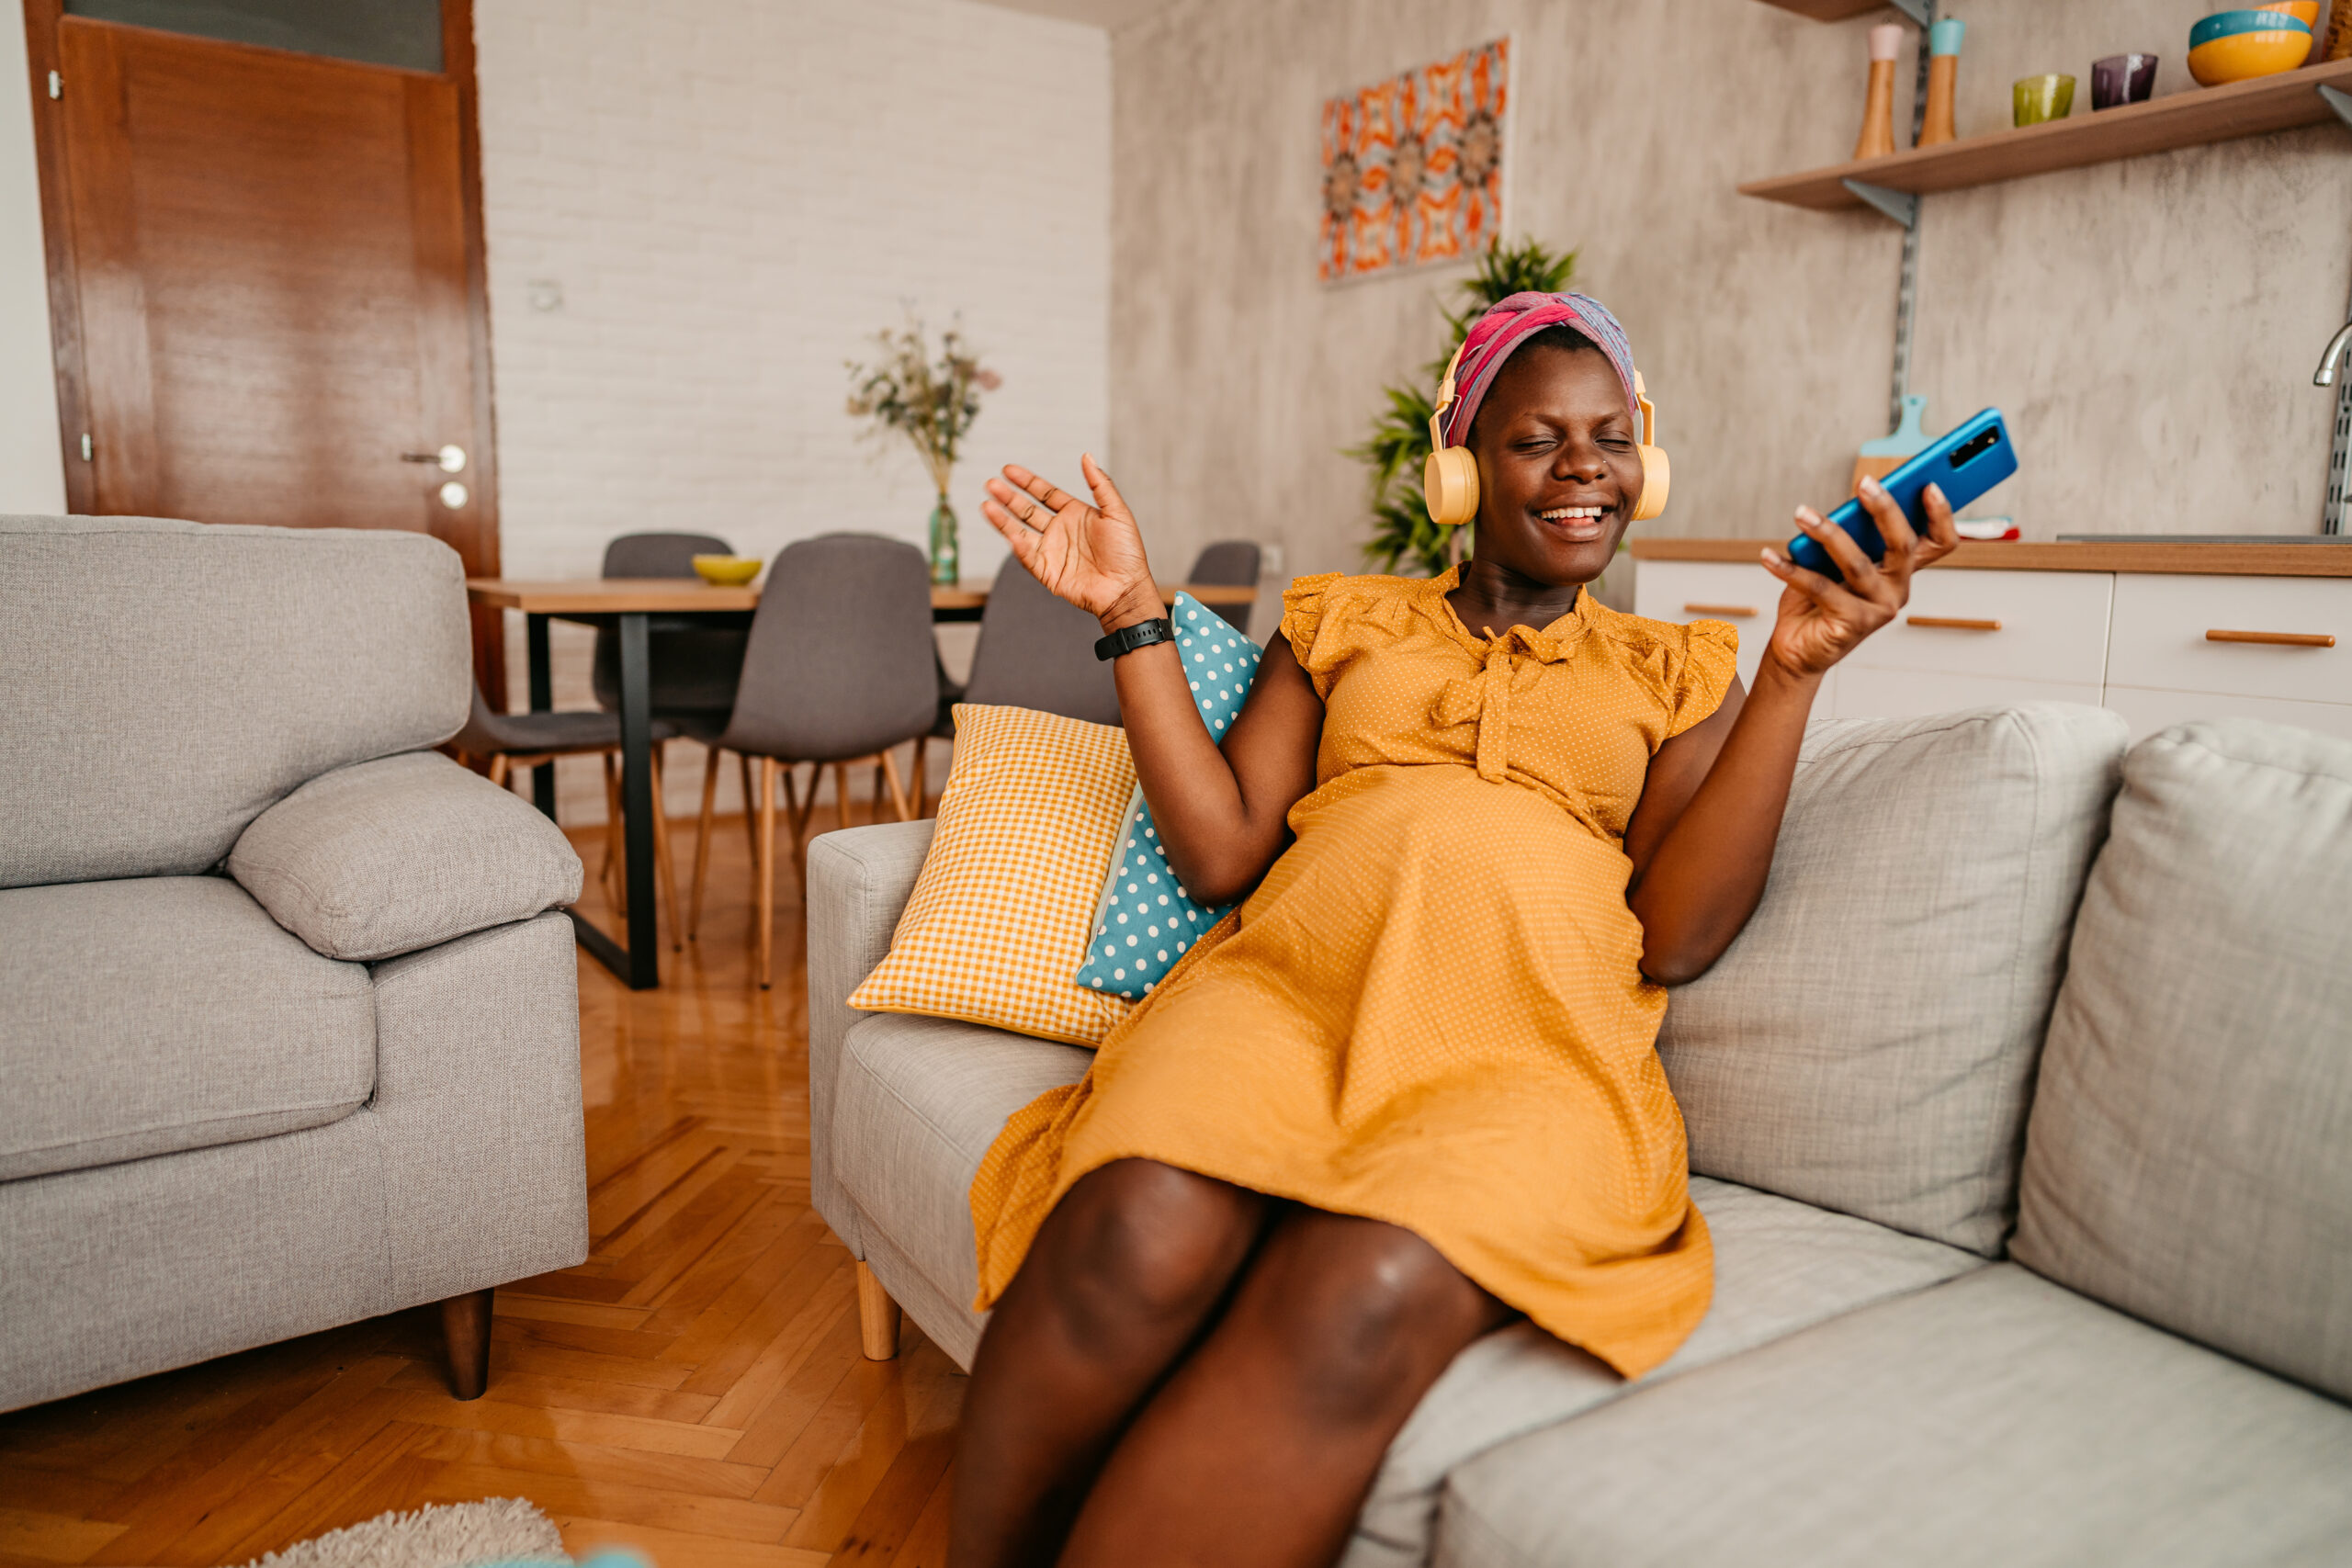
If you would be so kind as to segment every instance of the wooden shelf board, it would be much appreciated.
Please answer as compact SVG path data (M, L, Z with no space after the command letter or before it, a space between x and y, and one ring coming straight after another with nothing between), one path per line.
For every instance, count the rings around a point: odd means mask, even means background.
M2352 92L2352 59L2214 88L2198 89L2020 130L2008 130L1932 147L1743 184L1741 194L1823 211L1860 208L1863 203L1841 182L1850 179L1905 193L1925 194L1969 187L2333 121L2334 112L2316 89L2324 84Z
M1767 4L1786 11L1825 22L1843 19L1888 7L1889 0L1763 0Z
M1964 542L1939 568L2206 575L2352 577L2352 544L2097 543L2014 542ZM1786 539L1654 538L1634 541L1629 549L1635 559L1754 563L1763 547L1782 547Z

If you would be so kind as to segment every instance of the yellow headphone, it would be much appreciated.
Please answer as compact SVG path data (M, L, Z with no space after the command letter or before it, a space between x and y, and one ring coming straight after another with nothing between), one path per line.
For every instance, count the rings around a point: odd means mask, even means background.
M1448 364L1430 421L1431 451L1424 466L1424 497L1430 518L1441 526L1456 526L1471 522L1478 512L1479 482L1475 456L1464 446L1446 446L1442 432L1442 417L1456 398L1455 375L1467 341ZM1633 521L1646 521L1661 515L1668 504L1672 467L1666 452L1656 445L1656 409L1647 397L1639 369L1634 370L1634 391L1643 423L1639 454L1644 468L1644 486L1633 514Z

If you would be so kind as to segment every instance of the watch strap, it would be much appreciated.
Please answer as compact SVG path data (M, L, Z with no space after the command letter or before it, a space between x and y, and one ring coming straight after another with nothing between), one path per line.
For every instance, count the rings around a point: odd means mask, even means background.
M1175 633L1171 620L1164 617L1143 621L1125 626L1097 640L1093 647L1097 660L1108 661L1149 645L1175 641Z

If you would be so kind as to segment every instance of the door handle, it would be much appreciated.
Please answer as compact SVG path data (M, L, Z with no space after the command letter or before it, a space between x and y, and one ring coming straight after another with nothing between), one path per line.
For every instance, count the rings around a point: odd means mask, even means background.
M2328 649L2335 647L2335 637L2331 635L2214 629L2209 629L2205 636L2208 642L2250 644Z
M434 464L446 473L460 473L468 464L468 455L463 447L454 444L447 444L432 452L403 452L399 456L404 463Z
M1913 615L1906 616L1906 624L1914 627L1992 632L2003 630L2003 623L1996 619L1978 619Z
M1754 606L1690 603L1683 606L1684 613L1690 615L1728 618L1749 618L1758 615L1758 611Z

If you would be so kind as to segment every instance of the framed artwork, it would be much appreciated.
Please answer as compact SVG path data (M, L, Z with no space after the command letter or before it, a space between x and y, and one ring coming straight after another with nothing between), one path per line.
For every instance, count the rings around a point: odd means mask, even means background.
M1501 233L1510 40L1506 37L1325 101L1321 127L1323 213L1318 254L1319 276L1328 283L1462 257L1482 249Z

